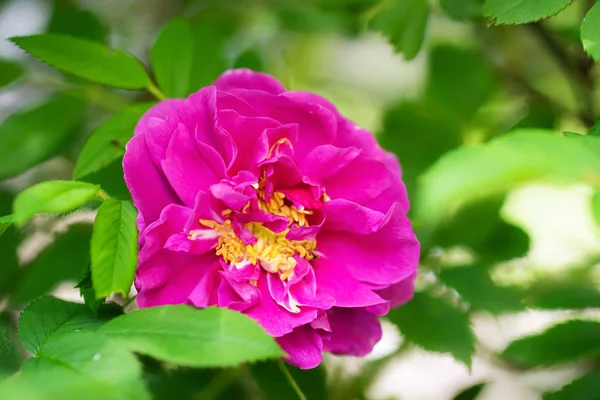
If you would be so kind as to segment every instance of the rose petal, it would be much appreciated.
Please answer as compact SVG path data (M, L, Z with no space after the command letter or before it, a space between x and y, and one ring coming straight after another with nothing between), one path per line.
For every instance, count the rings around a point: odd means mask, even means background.
M284 92L285 88L281 83L271 76L267 74L246 69L234 69L224 73L216 80L214 84L219 90L226 91L233 89L245 89L260 90L274 94L278 94Z
M292 332L277 338L277 341L282 348L289 356L286 361L303 369L311 369L317 367L322 361L322 357L323 341L318 333L313 329L308 326L302 326L294 329Z
M378 317L360 308L351 309L334 307L327 312L328 319L331 327L331 335L329 340L324 345L324 350L334 354L347 355L351 355L361 357L365 356L372 351L374 345L380 341L382 336L382 329Z

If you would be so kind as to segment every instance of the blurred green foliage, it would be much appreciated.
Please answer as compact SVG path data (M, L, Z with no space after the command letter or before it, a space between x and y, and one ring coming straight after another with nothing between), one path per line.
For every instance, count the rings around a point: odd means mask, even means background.
M105 5L73 0L40 1L47 9L47 22L37 35L12 38L12 43L62 72L58 74L34 59L0 59L0 91L36 90L44 98L0 117L0 294L0 377L22 371L0 385L0 398L23 399L168 399L290 399L298 395L287 373L308 399L366 399L379 374L410 347L448 354L470 369L474 357L487 358L509 372L520 372L578 362L583 375L559 389L539 394L545 399L597 400L600 387L600 323L597 318L600 295L594 256L539 273L523 263L535 243L531 233L506 215L506 200L514 190L539 181L565 186L577 184L590 188L589 217L600 230L600 151L597 78L600 55L600 4L583 0L318 0L302 1L174 0L162 2ZM375 114L372 126L381 145L399 156L411 203L410 213L423 250L415 298L386 316L404 339L400 347L362 363L360 377L348 377L329 364L306 372L268 360L280 354L273 341L237 315L176 307L109 318L122 313L133 276L135 253L131 207L121 165L124 149L141 114L162 97L184 97L211 83L227 68L244 67L274 74L291 89L314 87L356 120ZM481 315L500 317L529 310L569 311L566 320L530 336L517 339L498 352L486 348L486 338L474 332L473 323ZM359 52L364 43L386 43L386 63L400 69L377 85L371 75L388 73ZM61 284L77 282L88 307L43 296ZM259 344L250 355L242 346L232 351L218 339L234 333ZM486 387L484 382L447 396L459 400L477 399ZM43 233L51 237L46 246L23 256L33 235ZM528 279L504 279L499 270L514 264ZM95 228L77 215L87 215L102 204ZM394 81L399 75L418 89L410 92ZM135 37L137 24L148 25L149 37ZM218 325L231 327L217 335L202 336ZM77 181L55 190L59 180L73 177ZM29 303L21 318L17 341L16 316ZM22 226L37 213L52 213ZM143 43L133 57L134 39ZM189 330L200 334L188 337L178 333ZM122 292L105 303L106 294ZM143 9L153 18L142 22ZM103 257L89 257L92 248ZM127 20L124 28L117 17Z

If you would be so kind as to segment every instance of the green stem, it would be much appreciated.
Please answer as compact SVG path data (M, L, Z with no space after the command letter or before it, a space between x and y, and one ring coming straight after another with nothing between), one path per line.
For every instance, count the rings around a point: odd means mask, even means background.
M146 88L149 92L155 96L158 100L164 100L167 98L153 82L149 82Z
M99 189L97 193L97 196L101 198L103 201L108 199L111 196L108 193L101 189Z
M296 393L299 399L302 400L307 400L301 389L296 382L287 368L285 364L282 360L278 360L277 362L281 370Z

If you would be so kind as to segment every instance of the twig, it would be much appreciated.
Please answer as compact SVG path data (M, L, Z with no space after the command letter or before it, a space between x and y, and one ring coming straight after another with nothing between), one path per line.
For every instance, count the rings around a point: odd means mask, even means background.
M301 389L296 382L287 368L285 364L282 360L278 360L277 362L281 370L296 393L299 399L302 400L307 400Z

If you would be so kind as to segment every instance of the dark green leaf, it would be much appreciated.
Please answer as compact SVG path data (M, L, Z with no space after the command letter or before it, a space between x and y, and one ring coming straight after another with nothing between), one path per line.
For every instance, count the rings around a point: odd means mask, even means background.
M272 337L247 316L231 310L218 308L210 308L199 310L189 306L177 305L141 309L113 319L102 327L100 331L113 338L122 340L133 351L151 356L160 360L181 365L198 367L233 366L243 362L257 361L282 356L283 352Z
M81 181L97 184L101 186L105 192L110 193L111 196L121 200L133 200L124 180L124 174L122 164L123 157L119 157L101 169L82 178Z
M472 310L481 310L490 312L496 314L506 312L512 312L522 310L521 297L519 292L513 288L498 286L492 281L486 269L482 266L474 265L466 267L445 268L440 271L439 277L443 283L455 289L460 295L462 299L470 304Z
M600 371L596 370L588 373L568 384L564 386L558 391L546 394L541 398L544 400L596 400L600 399Z
M211 85L218 77L222 73L228 68L228 62L224 50L227 41L235 31L236 27L236 19L230 14L206 10L200 14L200 16L191 21L192 34L195 45L193 52L193 58L190 81L190 85L188 89L188 93L196 92L203 86Z
M263 58L258 50L249 49L244 52L238 56L234 64L233 68L245 68L250 69L254 71L263 72L265 71L265 67Z
M440 6L446 15L453 19L461 21L475 18L481 16L482 12L483 0L440 0Z
M125 152L125 145L133 135L134 128L141 117L154 103L140 103L117 113L93 131L78 156L73 175L74 179L80 179L88 175L108 166L112 162L123 156Z
M75 287L80 289L80 294L83 298L85 303L90 309L94 314L97 314L99 307L104 303L105 299L102 298L98 299L95 291L93 287L93 283L90 269L89 267L84 271L83 275Z
M532 308L548 309L555 310L559 309L566 310L570 309L577 310L581 310L591 308L600 308L600 293L595 287L578 282L567 282L563 280L555 282L535 282L532 287L526 290L524 294L525 303Z
M501 208L504 203L504 196L491 198L463 207L454 215L443 222L435 231L431 240L431 245L445 247L466 246L474 250L479 258L486 261L502 261L524 256L529 248L529 237L522 230L507 223L501 218L500 213Z
M73 97L65 95L56 95L37 107L25 112L12 114L0 126L0 179L3 180L21 173L33 166L54 156L67 136L83 117L84 105L82 101Z
M65 233L58 234L50 244L32 261L19 269L19 280L10 288L11 294L10 302L15 305L24 304L39 296L46 294L55 288L58 283L65 281L75 281L80 277L85 267L89 262L90 254L91 224L72 224Z
M377 14L369 21L369 28L380 32L386 36L397 52L403 53L405 59L410 60L416 57L422 45L424 38L429 16L429 6L427 1L423 0L399 0L401 1L388 2L389 6L381 8Z
M484 103L489 98L496 88L496 75L481 53L472 50L449 45L438 45L431 50L430 64L425 91L425 101L428 113L448 113L462 121L471 117Z
M425 293L415 293L414 299L401 307L391 310L387 317L397 326L404 337L411 342L429 351L452 354L454 358L468 366L471 366L471 358L474 352L475 338L470 325L469 316L452 306L442 299L433 297Z
M19 78L23 75L24 71L22 67L18 63L11 61L0 59L0 88L6 86Z
M290 385L277 362L273 361L256 363L251 369L251 374L263 395L265 400L293 399L297 396L294 390ZM302 370L287 364L286 367L302 391L305 395L307 399L316 400L324 400L328 398L326 384L326 373L325 368L319 367L309 370Z
M120 293L126 297L130 290L134 277L137 264L138 231L136 224L137 211L130 202L117 200L113 198L109 198L101 205L96 216L91 245L91 266L93 285L97 298L104 298L115 292Z
M572 320L552 327L542 333L526 337L513 342L503 351L502 356L507 359L524 366L546 366L576 361L588 357L600 355L600 322L580 320Z
M535 21L556 15L575 0L545 0L541 1L537 0L485 0L483 11L484 15L490 19L491 23L500 25L522 24Z
M93 13L88 10L80 9L75 2L71 1L55 0L50 20L46 29L48 33L63 34L99 42L105 43L108 30L101 20Z
M19 337L24 348L33 355L38 355L48 341L55 336L63 335L70 332L77 332L94 328L100 325L101 321L96 319L85 306L86 305L67 302L53 297L42 297L29 305L21 314L18 330Z
M28 53L38 58L44 62L56 68L70 73L76 76L96 82L125 89L143 89L151 82L142 64L132 56L122 51L109 48L96 42L59 34L44 34L30 36L14 37L10 40Z
M470 387L464 390L454 397L453 400L475 400L479 395L485 386L485 383L481 383Z
M56 180L43 182L31 187L27 188L16 197L13 205L15 222L19 225L26 223L33 216L40 213L48 213L57 214L69 212L83 205L87 202L95 198L100 188L99 186L83 182L73 181L60 181Z
M17 249L21 242L22 236L20 232L13 226L6 229L0 240L0 253L2 256L0 260L0 297L4 297L9 292L14 289L14 283L20 270L19 267L19 262L17 253Z
M14 216L12 215L6 215L8 216L4 216L0 217L0 239L2 236L6 231L14 222Z
M153 47L150 52L150 59L152 68L159 87L167 97L185 97L189 94L189 90L195 44L191 26L188 20L180 17L171 20L164 27L159 34Z
M13 323L12 322L12 315L2 313L0 316L0 381L4 375L10 375L16 372L19 368L20 361L19 360L20 356L16 346L17 346L17 333Z
M589 135L596 136L600 136L600 122L596 122L590 129L588 133Z

